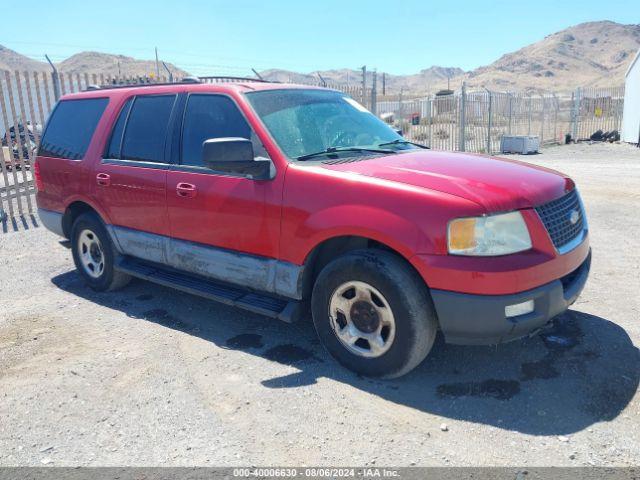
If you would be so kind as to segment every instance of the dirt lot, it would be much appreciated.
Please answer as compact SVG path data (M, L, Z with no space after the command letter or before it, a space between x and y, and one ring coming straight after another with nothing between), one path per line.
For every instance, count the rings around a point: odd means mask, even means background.
M639 307L640 303L640 150L624 145L584 145L548 148L542 155L518 158L565 171L578 181L589 216L594 253L592 275L580 300L545 335L496 347L457 347L438 342L428 360L406 377L391 382L363 379L337 366L317 343L311 323L290 326L137 280L121 292L97 294L83 286L73 269L70 253L54 235L39 227L0 234L0 465L530 465L637 465L640 454L640 355L636 346L640 341Z

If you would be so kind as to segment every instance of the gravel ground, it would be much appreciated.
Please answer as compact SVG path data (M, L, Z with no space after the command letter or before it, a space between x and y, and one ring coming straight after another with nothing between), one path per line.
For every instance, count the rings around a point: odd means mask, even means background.
M543 336L494 347L452 347L439 340L427 360L408 376L390 382L361 378L341 368L320 348L310 322L291 326L138 280L120 292L96 294L84 286L74 271L70 254L57 237L41 228L10 230L0 236L0 465L178 465L439 465L637 465L640 452L639 352L640 254L638 249L640 192L640 150L624 145L580 145L549 148L541 155L516 158L562 170L572 176L580 186L589 216L594 254L591 278L580 300Z

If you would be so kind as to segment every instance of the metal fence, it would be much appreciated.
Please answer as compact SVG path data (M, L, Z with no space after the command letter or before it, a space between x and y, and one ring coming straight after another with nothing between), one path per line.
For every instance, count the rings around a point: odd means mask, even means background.
M573 94L539 93L513 93L484 91L468 91L463 87L460 91L444 96L429 96L417 99L402 99L400 94L396 100L378 100L376 114L402 131L404 136L410 140L424 144L437 149L486 153L495 153L499 151L501 138L505 135L529 135L538 136L541 144L563 143L567 133L575 140L588 139L595 131L611 132L620 128L625 87L577 89Z
M401 94L394 97L378 95L374 74L372 82L353 85L329 84L323 80L313 84L342 91L357 100L370 110L403 132L406 139L425 144L435 149L491 153L497 152L503 135L538 135L542 144L562 142L566 134L570 133L574 139L587 138L597 130L618 130L621 122L624 88L594 89L578 89L570 95L547 93L534 94L469 91L464 87L459 91L449 95L407 99ZM0 224L8 218L24 218L35 213L34 188L30 167L45 122L58 96L86 89L93 85L122 84L143 84L179 80L165 77L158 78L53 72L12 72L0 70L0 134L2 141L2 151L0 155ZM231 77L202 77L207 83L239 81Z
M34 152L39 142L43 126L57 99L62 95L87 89L93 85L105 85L138 84L170 81L166 76L153 79L148 77L116 76L90 73L78 74L55 72L13 72L0 70L0 136L2 148L0 152L0 221L6 229L6 223L9 219L20 217L24 219L35 213L35 189L31 172L31 164Z

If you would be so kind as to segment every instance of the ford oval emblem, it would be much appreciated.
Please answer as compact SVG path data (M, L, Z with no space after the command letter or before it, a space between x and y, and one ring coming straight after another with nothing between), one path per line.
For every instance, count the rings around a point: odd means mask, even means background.
M578 210L575 209L571 211L569 215L569 220L572 225L574 225L579 221L580 215L578 211Z

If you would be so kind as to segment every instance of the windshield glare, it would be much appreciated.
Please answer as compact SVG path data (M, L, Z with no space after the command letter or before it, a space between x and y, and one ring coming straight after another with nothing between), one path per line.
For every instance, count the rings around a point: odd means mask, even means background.
M252 92L246 94L252 106L284 153L292 159L313 153L320 152L332 147L349 147L376 148L380 143L403 139L395 131L351 98L340 92L321 90L284 89ZM404 144L398 144L391 147L385 145L384 149L411 149L415 147ZM367 152L349 152L348 155L367 154Z

